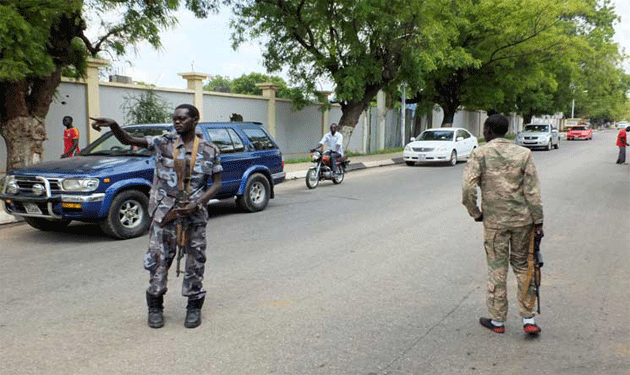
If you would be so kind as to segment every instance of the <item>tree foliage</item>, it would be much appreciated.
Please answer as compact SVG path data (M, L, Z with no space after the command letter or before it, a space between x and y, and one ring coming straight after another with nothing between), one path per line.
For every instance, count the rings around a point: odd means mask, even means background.
M173 105L164 100L160 97L152 90L148 90L140 93L140 95L130 95L125 97L122 107L126 124L145 124L164 123L170 121L173 113Z
M567 109L575 92L582 92L586 89L583 77L590 68L584 58L589 55L604 59L606 55L617 51L610 41L616 17L607 0L600 2L592 0L472 0L462 2L460 15L464 20L459 23L457 38L453 39L451 47L461 49L469 58L470 64L455 66L445 65L426 75L427 84L414 100L423 106L440 105L445 113L443 124L452 123L454 114L461 105L472 110L482 109L507 113L518 112L529 118L534 114L553 113Z
M8 155L7 160L8 168L35 163L41 159L43 142L46 138L44 120L63 72L70 68L80 75L85 71L88 56L96 57L103 53L120 56L138 42L145 41L156 47L160 46L160 31L176 24L175 11L182 7L186 7L200 17L215 9L220 4L218 0L14 0L0 1L0 133L7 143ZM85 33L89 25L96 30L94 37Z
M235 6L236 17L232 25L235 31L233 37L235 47L249 39L264 38L264 64L269 71L277 71L286 67L293 82L305 93L317 93L319 80L328 80L335 84L335 96L342 108L341 130L348 126L350 132L355 125L360 115L381 88L394 87L404 80L411 87L417 88L421 87L423 74L434 69L445 61L457 62L466 56L450 51L447 43L452 31L457 1L425 0L287 0L283 1L266 0L242 1Z

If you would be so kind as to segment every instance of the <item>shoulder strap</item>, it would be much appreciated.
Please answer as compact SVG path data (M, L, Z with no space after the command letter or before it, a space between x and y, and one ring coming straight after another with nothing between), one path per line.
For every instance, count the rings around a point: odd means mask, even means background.
M179 149L175 147L173 149L173 158L174 168L177 175L177 179L178 189L181 192L190 193L190 183L192 174L196 160L200 142L200 138L197 136L195 136L193 146L190 162L189 171L181 164L183 162L185 166L186 159L179 161L178 159L179 153Z

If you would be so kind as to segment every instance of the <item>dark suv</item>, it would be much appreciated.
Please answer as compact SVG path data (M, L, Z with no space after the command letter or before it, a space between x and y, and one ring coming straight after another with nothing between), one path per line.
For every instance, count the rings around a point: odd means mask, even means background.
M46 162L10 171L7 175L0 198L4 201L7 213L24 217L27 223L40 230L60 230L74 220L86 222L98 222L105 233L115 238L122 239L137 237L146 231L151 221L147 211L148 195L152 183L154 168L154 158L149 150L123 145L109 131L89 145L76 157ZM274 185L284 181L285 177L282 153L268 132L258 123L231 122L227 123L200 123L196 131L213 142L221 151L222 175L222 187L216 199L235 198L238 205L245 211L254 212L264 210L270 198L274 198ZM126 126L125 130L135 137L158 135L174 131L171 124Z

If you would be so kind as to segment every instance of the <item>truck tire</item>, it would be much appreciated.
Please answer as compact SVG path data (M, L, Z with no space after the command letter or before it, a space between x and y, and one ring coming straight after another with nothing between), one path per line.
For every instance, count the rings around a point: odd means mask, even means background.
M34 228L44 231L58 231L62 230L67 227L71 220L59 220L42 218L34 217L25 217L25 222Z
M145 194L137 190L127 190L117 194L113 200L106 218L100 222L100 227L104 233L116 239L128 239L140 236L148 229L150 223L150 219L148 211L148 199Z
M246 183L244 194L237 197L237 203L245 212L257 212L265 209L270 199L270 183L264 175L255 172L254 174L250 175Z

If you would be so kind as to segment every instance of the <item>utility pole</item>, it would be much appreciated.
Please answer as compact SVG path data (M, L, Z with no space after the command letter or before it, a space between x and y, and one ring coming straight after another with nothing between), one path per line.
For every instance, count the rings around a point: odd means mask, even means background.
M404 83L402 84L401 107L401 147L405 147L405 136L406 104L406 84Z

